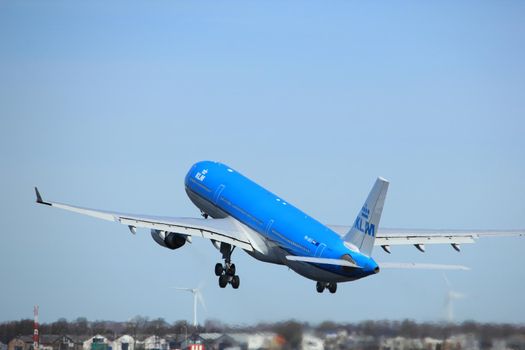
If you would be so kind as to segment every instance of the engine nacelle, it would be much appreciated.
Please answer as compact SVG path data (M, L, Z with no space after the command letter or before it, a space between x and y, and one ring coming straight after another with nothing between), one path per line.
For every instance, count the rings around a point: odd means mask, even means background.
M152 237L155 241L157 243L162 246L173 250L177 249L181 247L185 244L187 240L187 236L171 232L162 231L162 230L151 229L151 233Z

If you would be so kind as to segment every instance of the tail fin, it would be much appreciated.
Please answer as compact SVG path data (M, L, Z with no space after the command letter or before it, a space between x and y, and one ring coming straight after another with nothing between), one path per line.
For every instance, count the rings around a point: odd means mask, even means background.
M375 236L377 231L384 204L389 182L383 178L379 177L376 181L362 208L358 214L352 227L344 237L344 240L354 245L364 254L370 256L374 245Z

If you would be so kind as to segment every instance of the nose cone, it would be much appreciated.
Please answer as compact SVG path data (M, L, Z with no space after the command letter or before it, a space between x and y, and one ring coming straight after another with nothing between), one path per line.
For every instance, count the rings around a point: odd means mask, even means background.
M186 175L184 179L184 183L187 188L189 185L189 181L190 177L194 176L194 175L196 172L197 166L198 168L198 163L196 163L190 168Z

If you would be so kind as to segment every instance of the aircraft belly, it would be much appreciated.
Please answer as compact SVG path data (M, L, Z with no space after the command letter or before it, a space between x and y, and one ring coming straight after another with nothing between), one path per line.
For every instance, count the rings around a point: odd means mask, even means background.
M284 264L279 254L274 254L271 250L266 253L262 253L255 250L251 251L246 251L247 254L258 260L263 262L276 264L279 265L284 265Z
M351 281L361 278L343 275L328 271L308 263L296 261L286 261L286 265L295 272L302 276L315 281L324 282L342 282Z

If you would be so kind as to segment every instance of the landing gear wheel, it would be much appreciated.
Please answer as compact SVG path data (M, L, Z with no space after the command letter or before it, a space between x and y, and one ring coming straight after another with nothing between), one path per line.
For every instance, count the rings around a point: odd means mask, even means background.
M224 289L228 283L231 284L234 289L238 289L240 284L240 280L239 276L235 274L236 270L235 264L231 263L231 256L235 247L229 244L221 243L219 249L221 253L224 260L224 265L217 263L215 266L215 273L219 278L219 286Z
M321 282L317 282L316 287L316 289L318 293L322 293L323 292L325 288L325 284Z
M220 288L225 288L228 283L228 277L225 275L221 275L219 278L219 284Z
M327 287L330 293L334 294L335 292L336 294L337 288L337 283L333 282L329 283Z
M217 276L221 276L223 274L224 270L224 269L221 263L217 263L215 266L215 275Z
M234 289L238 289L240 284L240 279L238 275L235 275L232 277L231 284Z

